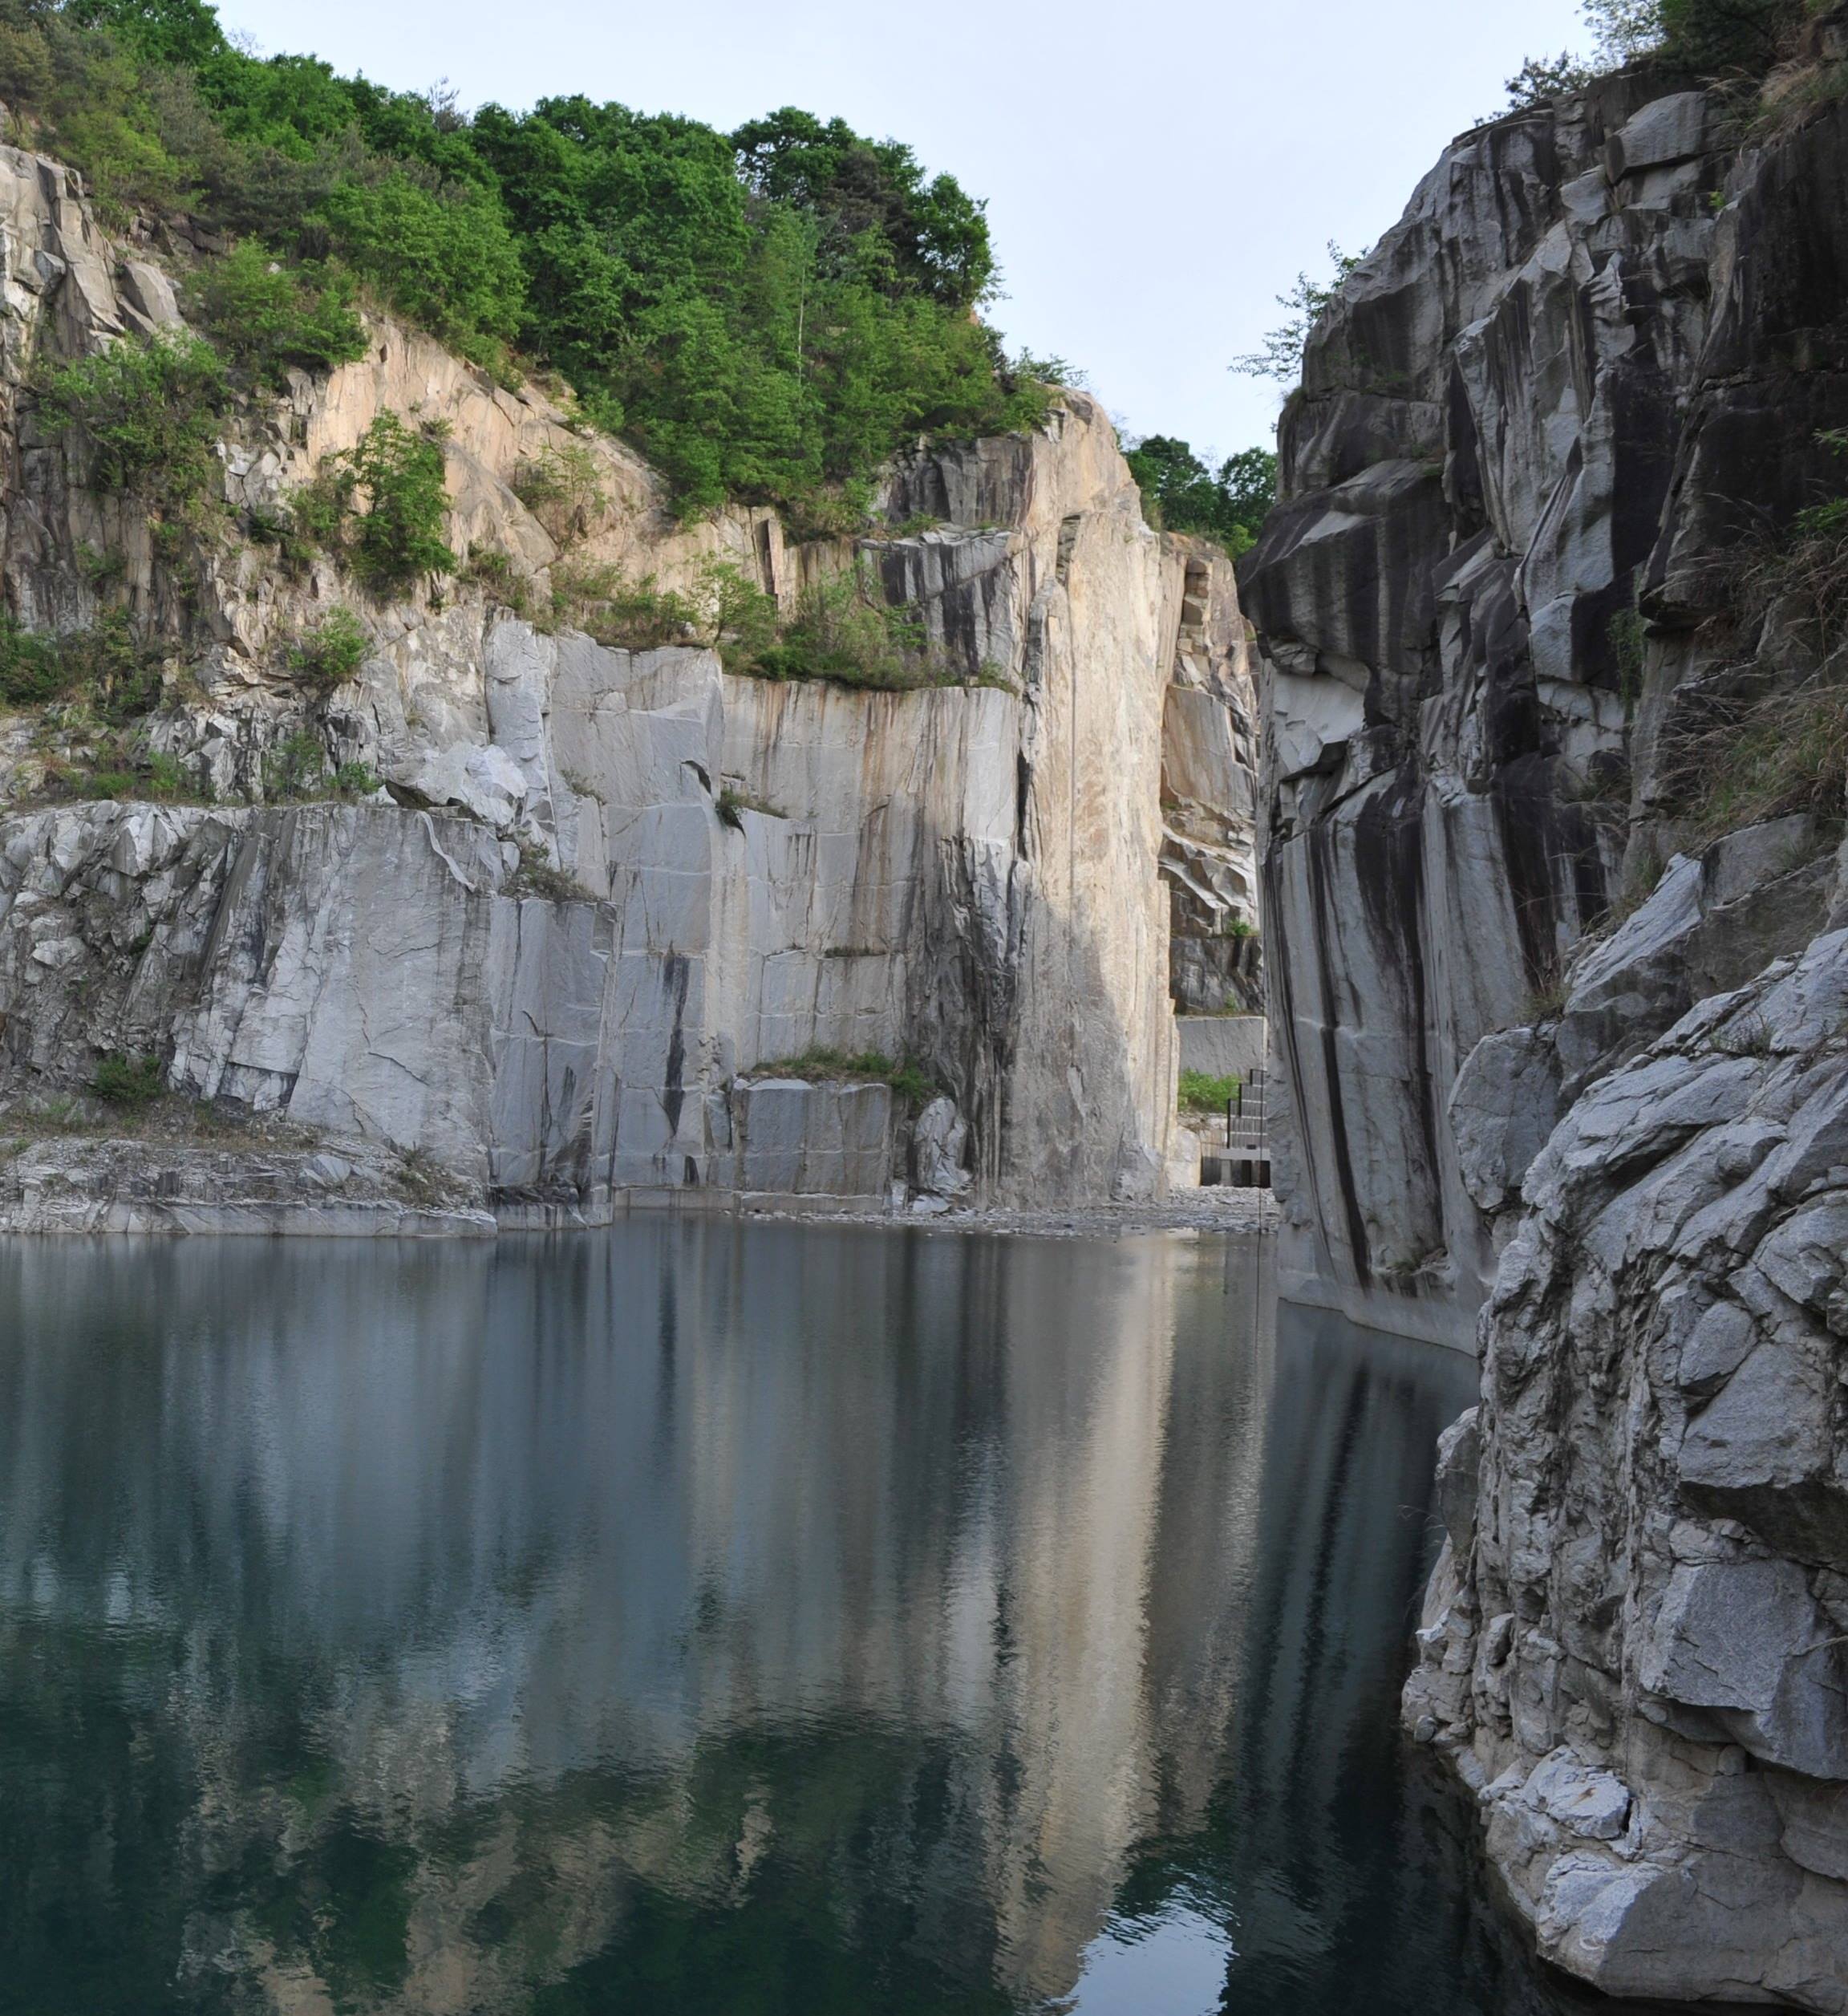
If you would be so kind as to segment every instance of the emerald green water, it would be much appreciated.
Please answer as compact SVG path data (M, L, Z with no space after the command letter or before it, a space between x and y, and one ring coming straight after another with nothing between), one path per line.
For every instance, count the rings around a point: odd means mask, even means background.
M1501 2011L1557 2006L1473 1892L1458 1814L1399 1738L1394 1705L1433 1536L1432 1445L1473 1391L1472 1364L1274 1308L1262 1245L1163 1235L1107 1244L661 1220L566 1240L433 1248L310 1241L0 1244L0 2010L63 2016L174 2011L717 2012L1082 2012L1084 2016Z

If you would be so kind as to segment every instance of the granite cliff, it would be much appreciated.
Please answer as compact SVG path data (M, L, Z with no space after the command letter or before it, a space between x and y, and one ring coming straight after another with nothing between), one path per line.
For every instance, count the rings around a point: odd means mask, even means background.
M1839 854L1848 647L1840 598L1848 395L1848 23L1823 17L1757 104L1629 71L1458 140L1318 324L1282 432L1287 499L1242 578L1263 663L1265 912L1277 1062L1290 1094L1278 1156L1287 1291L1396 1331L1481 1349L1481 1403L1445 1438L1440 1477L1448 1536L1429 1596L1405 1714L1479 1796L1489 1855L1547 1958L1614 1994L1848 2009L1848 857Z
M1031 1203L1159 1194L1174 1142L1169 912L1177 912L1194 1002L1213 988L1215 939L1237 946L1254 912L1254 698L1230 566L1207 546L1152 533L1107 421L1084 394L1066 394L1039 432L915 450L886 472L870 537L790 540L771 510L737 507L679 523L648 467L528 383L509 391L418 332L374 317L364 358L243 402L225 428L209 533L176 539L134 494L86 482L80 456L43 422L36 368L182 327L187 278L217 254L178 218L146 218L112 240L60 164L0 148L0 451L6 491L0 565L14 619L38 633L123 620L162 657L160 696L136 729L163 801L71 789L70 712L0 720L0 1098L26 1141L0 1178L10 1222L38 1227L257 1225L432 1230L595 1220L638 1198L944 1206L962 1197ZM717 561L788 609L813 586L857 569L924 632L935 675L912 691L737 676L707 636L622 650L534 615L565 566L667 594L695 590ZM368 594L325 552L286 563L268 527L385 412L442 440L456 576L389 597ZM164 1139L132 1152L43 1135L111 1057L147 1072L200 1115L249 1121L257 1143ZM363 643L333 685L303 678L304 651L335 609L358 617ZM530 473L569 466L594 504L564 514ZM804 1066L820 1053L906 1067Z

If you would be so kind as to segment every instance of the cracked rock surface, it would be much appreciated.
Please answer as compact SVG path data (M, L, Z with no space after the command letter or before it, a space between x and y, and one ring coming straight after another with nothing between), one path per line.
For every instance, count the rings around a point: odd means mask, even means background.
M1484 1315L1484 1400L1441 1451L1447 1540L1429 1592L1405 1713L1416 1733L1450 1754L1481 1799L1490 1852L1548 1957L1613 1994L1848 2009L1848 931L1836 930L1740 988L1710 997L1578 1099L1526 1174L1526 1203Z

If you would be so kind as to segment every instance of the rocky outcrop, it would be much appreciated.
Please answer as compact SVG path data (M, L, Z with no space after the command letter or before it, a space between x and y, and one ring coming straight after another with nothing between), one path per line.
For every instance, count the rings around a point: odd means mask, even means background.
M1575 1103L1526 1176L1526 1203L1485 1314L1483 1405L1446 1439L1442 1494L1449 1538L1430 1591L1406 1710L1418 1734L1450 1753L1481 1800L1490 1853L1549 1958L1613 1994L1848 2009L1848 931L1836 931L1741 989L1710 997Z
M120 607L168 653L162 703L144 732L195 805L56 804L0 818L0 1101L20 1110L87 1086L101 1056L157 1060L174 1092L435 1163L507 1222L592 1222L641 1197L752 1203L1060 1202L1156 1195L1169 1180L1176 1062L1168 943L1174 911L1205 989L1253 984L1252 684L1230 566L1189 542L1153 534L1101 409L1072 392L1037 434L915 451L888 472L879 505L887 536L790 545L772 513L740 508L680 525L646 466L528 388L510 393L419 335L378 321L365 358L239 408L223 444L225 529L176 550L136 497L90 492L34 420L29 362L178 321L174 225L155 220L131 253L103 236L67 170L0 148L5 290L0 448L8 477L0 572L22 622L69 631ZM736 676L695 643L630 652L529 621L565 561L665 590L690 588L719 558L788 606L808 583L857 565L918 614L945 681L891 692ZM259 537L296 489L387 411L440 426L460 578L387 603L367 598L325 554L286 566ZM363 661L330 695L306 686L290 650L338 606L363 620ZM27 806L55 781L40 723L0 721L0 797ZM523 474L546 457L574 457L592 500L570 524L521 500ZM361 780L343 801L296 804L303 774ZM136 1184L114 1197L90 1172L72 1195L140 1209ZM898 1090L870 1066L805 1065L816 1055L904 1065Z
M1848 120L1838 107L1742 153L1719 94L1653 95L1647 77L1626 73L1574 98L1502 120L1457 141L1317 326L1281 433L1286 500L1242 576L1258 638L1265 697L1264 848L1270 983L1287 1104L1274 1126L1287 1291L1393 1329L1466 1345L1495 1265L1495 1234L1458 1148L1452 1098L1474 1113L1496 1059L1465 1073L1479 1043L1546 1018L1583 937L1682 846L1669 751L1689 705L1753 645L1710 621L1730 594L1732 551L1750 527L1782 525L1842 471L1819 432L1848 422L1848 351L1843 348ZM1708 984L1736 984L1772 954L1799 950L1817 927L1814 902L1785 893L1749 934L1752 947L1664 985L1648 1028L1568 1019L1569 1089L1667 1025Z
M1492 1862L1548 1959L1611 1994L1843 2011L1848 2004L1848 915L1838 803L1724 831L1724 800L1689 771L1701 724L1843 670L1840 632L1749 582L1753 558L1789 550L1793 514L1848 485L1826 435L1848 423L1848 113L1827 94L1742 148L1730 100L1630 72L1459 140L1317 327L1283 434L1287 498L1243 578L1263 663L1266 925L1276 1059L1289 1098L1272 1123L1287 1293L1484 1354L1481 1401L1443 1438L1439 1485L1446 1542L1428 1598L1405 1716L1476 1791ZM1848 56L1841 10L1812 30L1820 61Z

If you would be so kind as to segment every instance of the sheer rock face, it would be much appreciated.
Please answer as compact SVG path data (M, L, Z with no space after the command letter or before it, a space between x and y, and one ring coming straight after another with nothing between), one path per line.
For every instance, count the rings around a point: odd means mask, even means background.
M1848 117L1839 109L1736 156L1716 97L1691 91L1640 103L1643 85L1619 76L1555 106L1509 117L1456 142L1318 326L1282 431L1286 500L1242 575L1258 637L1266 734L1262 799L1266 944L1279 1069L1290 1089L1276 1125L1286 1291L1400 1331L1466 1345L1495 1265L1496 1233L1458 1143L1453 1092L1480 1122L1486 1059L1466 1094L1458 1081L1478 1043L1538 1018L1569 981L1572 949L1623 886L1677 847L1660 751L1699 682L1740 647L1699 627L1726 594L1726 558L1748 526L1781 524L1841 471L1817 432L1848 422ZM1706 986L1737 984L1756 963L1664 992L1647 1027L1574 1028L1567 1089L1666 1027ZM1757 961L1801 948L1820 924L1814 900L1784 900L1776 929L1760 920ZM1518 1193L1519 1169L1488 1188L1494 1207Z
M716 557L789 605L807 584L857 562L921 615L941 660L971 683L891 693L733 677L703 647L630 652L537 630L464 577L388 606L368 601L322 556L291 575L271 548L229 533L176 570L137 497L95 495L34 420L29 363L179 322L182 302L154 253L111 244L59 164L0 148L0 450L6 479L0 563L10 606L30 625L78 629L123 602L172 654L150 743L213 793L213 806L72 805L0 817L0 1101L83 1087L104 1053L160 1058L175 1089L432 1159L506 1215L598 1216L637 1193L884 1201L892 1184L1031 1203L1153 1193L1167 1182L1177 1057L1168 959L1171 908L1202 943L1246 946L1229 927L1253 913L1253 690L1230 566L1191 542L1154 535L1101 409L1073 392L1039 433L912 452L888 471L881 502L891 536L788 546L773 513L736 508L687 527L670 517L655 476L623 446L576 428L533 387L508 392L417 333L376 320L365 358L237 412L222 452L229 510L268 513L386 411L444 424L452 546L521 580L542 607L561 559L683 589ZM825 1084L764 1070L817 1049L912 1059L953 1101L920 1155L906 1154L901 1103L883 1083ZM290 669L290 647L342 603L362 616L370 647L352 679L318 696ZM605 501L569 525L517 495L522 466L565 451L588 458ZM311 766L371 770L383 788L363 804L264 805L306 738ZM0 722L0 803L41 790L45 752L27 719ZM84 563L86 547L120 558L113 580Z
M1202 542L1189 542L1172 682L1164 714L1161 789L1165 824L1161 859L1171 899L1170 984L1176 1005L1183 1014L1262 1013L1265 1004L1258 912L1255 789L1260 754L1251 655L1227 559Z
M1678 825L1672 751L1712 682L1752 655L1784 668L1775 609L1757 639L1722 623L1740 539L1845 486L1820 432L1848 424L1848 113L1837 105L1740 154L1722 136L1719 99L1689 91L1643 103L1634 78L1459 140L1318 327L1283 432L1287 498L1244 579L1264 669L1266 951L1287 1105L1275 1163L1287 1198L1286 1289L1392 1328L1482 1348L1482 1398L1440 1450L1445 1543L1429 1592L1405 1715L1477 1792L1490 1856L1548 1958L1614 1994L1848 2010L1848 883L1828 820L1781 818L1709 840Z
M1490 1852L1549 1957L1611 1993L1848 2009L1848 931L1836 930L1738 990L1711 996L1574 1104L1526 1174L1526 1204L1485 1311L1483 1402L1442 1451L1448 1539L1429 1592L1406 1710L1417 1734L1449 1752L1481 1799Z

